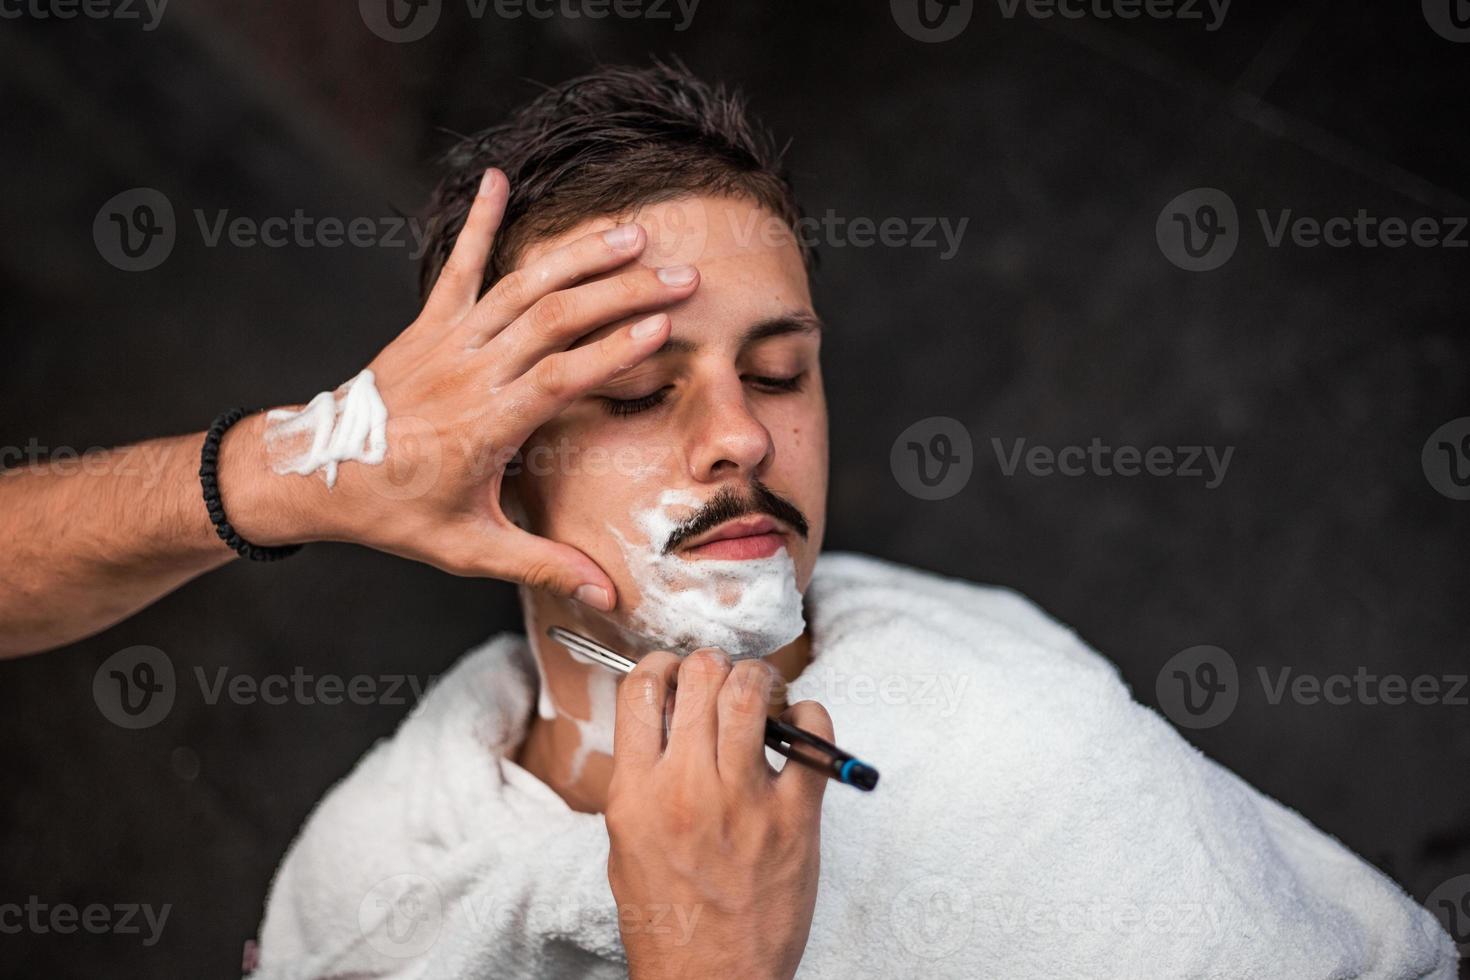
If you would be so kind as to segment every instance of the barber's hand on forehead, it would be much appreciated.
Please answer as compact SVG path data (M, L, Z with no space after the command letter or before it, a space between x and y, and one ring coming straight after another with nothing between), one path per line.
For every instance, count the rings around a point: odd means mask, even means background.
M634 262L647 246L647 233L638 225L625 225L577 239L506 275L482 297L478 294L508 198L507 178L494 169L485 176L454 247L419 317L370 364L389 414L387 459L381 467L346 466L337 487L353 500L334 536L423 561L456 574L499 578L574 597L605 611L617 601L612 581L585 552L520 530L499 508L500 485L515 452L534 431L579 397L653 354L669 336L669 316L655 311L688 297L698 286L698 272L689 266L656 269ZM603 326L644 313L650 314L573 351L570 345ZM626 266L625 271L591 283L585 280ZM420 478L429 486L420 493L415 489Z
M731 662L718 650L704 650L682 660L667 651L647 654L620 684L614 735L613 769L605 815L610 844L608 870L632 980L697 976L792 977L807 943L818 885L820 810L828 778L815 769L789 761L778 774L766 761L764 739L767 710L781 681L775 669L759 658ZM821 704L805 700L786 709L781 718L833 741L832 721ZM664 719L670 700L673 704L666 737Z

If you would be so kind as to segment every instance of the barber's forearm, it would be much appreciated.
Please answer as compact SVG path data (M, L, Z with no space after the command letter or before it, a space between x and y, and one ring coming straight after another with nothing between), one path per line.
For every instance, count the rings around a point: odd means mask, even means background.
M330 489L317 460L297 455L323 435L315 421L277 433L275 460L268 455L263 414L242 420L224 434L218 463L222 505L236 531L247 541L266 546L319 541L349 542L425 563L452 574L499 579L577 600L606 613L617 605L616 587L592 558L574 547L524 531L501 508L500 490L516 452L531 434L576 401L663 348L673 324L663 308L685 301L699 286L695 268L654 269L639 259L648 244L648 232L636 224L588 234L526 265L525 278L505 278L480 295L509 191L503 172L487 170L451 254L422 311L351 383L376 399L385 419L370 422L366 445L333 449L327 465L343 464ZM204 506L196 472L203 434L196 433L0 474L0 658L36 652L92 635L235 556L217 537ZM592 298L557 300L573 282L619 270ZM635 320L592 343L566 349L596 326ZM334 388L339 414L348 394Z
M217 536L203 503L197 469L204 433L154 440L75 459L38 464L0 474L0 578L0 658L38 652L81 639L114 624L203 573L227 563L235 557ZM285 499L286 485L308 482L276 479L263 462L259 431L261 415L244 420L226 433L219 458L222 499L232 522L246 539L265 546L306 539L303 503Z

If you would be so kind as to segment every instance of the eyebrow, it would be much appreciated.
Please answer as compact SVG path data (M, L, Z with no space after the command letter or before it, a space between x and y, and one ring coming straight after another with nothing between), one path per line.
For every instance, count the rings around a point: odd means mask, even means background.
M792 311L759 321L746 328L739 339L739 346L743 348L755 342L777 336L798 333L818 333L822 328L821 320L814 314L803 311ZM700 346L689 339L670 337L655 353L655 355L670 353L679 354L694 353Z

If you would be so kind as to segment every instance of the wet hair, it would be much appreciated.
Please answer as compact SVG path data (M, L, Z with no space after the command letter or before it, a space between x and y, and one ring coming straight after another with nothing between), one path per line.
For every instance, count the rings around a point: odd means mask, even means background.
M507 173L510 190L508 205L487 268L484 290L512 269L528 244L562 233L593 216L623 216L643 206L694 194L749 199L796 229L801 212L771 135L748 113L741 94L700 80L679 62L656 61L648 68L606 67L548 89L494 127L460 138L442 158L443 175L433 194L427 214L427 243L420 272L420 292L426 296L455 243L485 169L495 166ZM805 261L812 262L808 245L796 236Z

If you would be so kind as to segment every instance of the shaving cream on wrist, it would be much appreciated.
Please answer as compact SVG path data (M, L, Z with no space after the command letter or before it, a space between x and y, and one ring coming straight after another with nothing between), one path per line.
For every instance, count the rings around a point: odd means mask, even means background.
M268 412L264 438L276 473L308 476L322 469L329 488L334 486L339 463L351 461L374 465L382 463L386 455L387 409L376 388L373 370L365 369L335 391L322 391L298 411L279 409Z

